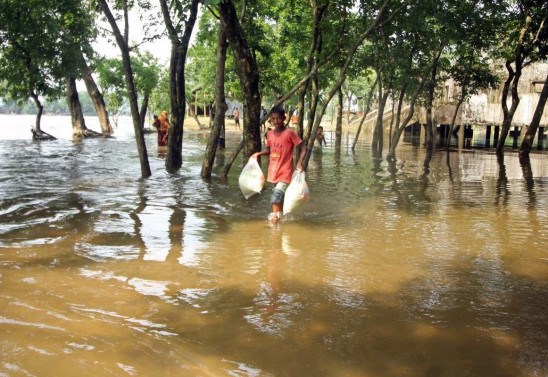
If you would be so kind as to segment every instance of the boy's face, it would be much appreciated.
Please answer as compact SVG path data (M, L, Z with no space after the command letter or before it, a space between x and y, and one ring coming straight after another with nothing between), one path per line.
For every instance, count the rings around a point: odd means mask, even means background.
M283 116L280 114L274 112L270 114L270 120L271 124L275 126L277 128L283 127L285 119L285 116Z

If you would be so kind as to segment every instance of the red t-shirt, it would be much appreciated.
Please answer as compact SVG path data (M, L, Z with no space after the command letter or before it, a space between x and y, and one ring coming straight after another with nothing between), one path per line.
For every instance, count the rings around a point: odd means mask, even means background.
M267 145L270 150L270 154L267 181L272 183L283 182L290 183L292 175L294 170L293 165L293 153L294 147L299 145L302 141L294 130L287 128L279 134L276 134L273 129L267 133Z

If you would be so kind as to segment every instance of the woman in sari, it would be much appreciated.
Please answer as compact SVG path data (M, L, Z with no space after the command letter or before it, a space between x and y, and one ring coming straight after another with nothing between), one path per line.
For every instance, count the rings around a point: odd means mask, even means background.
M163 111L160 115L159 118L158 139L158 146L166 146L167 144L170 125L168 120L168 116L167 111Z

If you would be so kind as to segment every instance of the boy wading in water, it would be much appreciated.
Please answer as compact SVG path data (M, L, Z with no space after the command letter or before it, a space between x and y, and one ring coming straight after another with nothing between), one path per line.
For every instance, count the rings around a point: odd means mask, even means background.
M270 122L275 128L267 132L267 137L266 150L254 153L251 157L256 158L263 155L269 155L269 163L267 181L275 185L271 196L272 212L269 216L269 220L275 224L279 221L282 215L283 203L285 192L291 180L292 175L294 171L293 162L293 152L295 147L300 145L303 142L294 130L286 128L285 123L285 112L283 108L276 106L270 110ZM302 148L297 164L297 170L303 170L302 162L306 154L306 148Z

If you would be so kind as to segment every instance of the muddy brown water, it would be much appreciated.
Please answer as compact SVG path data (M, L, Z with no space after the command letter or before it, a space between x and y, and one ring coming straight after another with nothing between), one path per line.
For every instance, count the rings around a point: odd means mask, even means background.
M2 118L3 138L0 142L0 376L513 376L548 376L548 155L534 153L530 168L522 168L512 151L501 164L491 152L435 153L426 176L422 167L424 151L402 143L394 166L372 158L367 142L359 143L355 155L346 144L337 153L330 135L322 153L313 154L307 175L312 198L279 226L268 225L269 190L246 201L238 189L237 180L242 163L240 158L225 183L216 178L206 182L199 177L206 133L185 134L183 167L176 175L164 172L164 156L157 153L154 134L146 136L153 176L143 181L131 131L120 126L116 139L73 142L68 137L50 142L32 143L28 130L15 129ZM220 166L238 140L231 134L226 155L220 155L215 167ZM58 119L47 132L62 130Z

